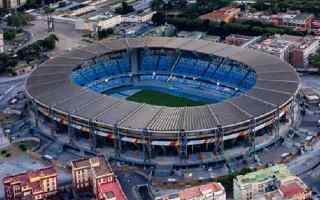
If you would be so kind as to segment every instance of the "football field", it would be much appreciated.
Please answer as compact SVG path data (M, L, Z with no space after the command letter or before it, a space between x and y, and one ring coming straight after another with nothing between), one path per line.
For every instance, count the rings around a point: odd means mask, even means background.
M149 90L142 90L129 97L126 99L132 101L136 102L149 104L154 105L163 106L176 107L191 106L195 106L207 104L205 102L195 101L192 100L184 97L180 97L161 92Z

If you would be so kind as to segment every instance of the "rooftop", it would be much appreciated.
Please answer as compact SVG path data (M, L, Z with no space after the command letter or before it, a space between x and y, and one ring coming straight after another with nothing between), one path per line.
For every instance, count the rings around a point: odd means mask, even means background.
M298 182L298 180L293 181L295 182L291 182L287 184L284 184L280 186L280 190L283 196L283 197L287 198L291 198L297 195L298 194L304 193L305 189L305 188L302 184Z
M302 14L298 14L292 19L294 20L296 20L300 21L300 20L304 21L308 19L314 15L307 13L300 13Z
M258 182L262 182L275 176L279 180L292 176L286 166L282 164L278 165L276 165L271 167L259 170L255 172L247 173L249 174L237 176L237 180L243 184L249 184Z
M295 45L297 48L304 49L308 48L311 45L318 41L315 37L309 36L304 37L300 36L287 35L285 34L280 36L279 35L279 39L293 43L295 43Z
M41 181L43 177L54 176L58 175L57 174L56 170L52 167L48 167L46 168L45 168L33 171L29 171L11 176L4 177L3 182L5 184L11 185L20 184L21 187L25 187L29 190L30 189L34 192L38 192L43 190L42 186Z
M99 184L99 191L104 197L104 199L111 199L115 198L117 200L126 200L127 198L122 190L121 186L118 181L114 181L116 182L105 183Z
M218 10L213 10L213 11L206 14L200 16L200 18L204 19L215 20L220 19L218 20L223 20L225 18L236 15L237 14L240 12L240 8L233 7L229 6L230 7L225 7Z
M251 48L259 50L275 55L277 55L282 52L287 50L288 48L293 46L296 43L293 41L289 40L285 40L282 36L276 35L274 37L268 38L262 41L249 45L249 48Z
M206 195L210 193L224 192L224 190L223 186L219 183L212 182L207 184L193 187L188 188L177 193L171 194L157 198L160 200L165 200L174 199L179 197L181 199L193 199L193 198L202 196Z
M72 165L73 169L80 168L90 168L94 171L96 176L100 176L104 174L112 173L112 169L111 168L103 156L99 156L95 157L89 158L77 160L72 161Z

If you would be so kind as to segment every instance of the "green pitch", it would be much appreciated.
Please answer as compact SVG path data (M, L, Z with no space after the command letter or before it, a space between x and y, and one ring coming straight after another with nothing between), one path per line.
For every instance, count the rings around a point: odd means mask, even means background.
M174 107L193 106L203 105L207 103L204 102L194 101L184 97L179 97L172 95L160 92L149 90L143 90L139 92L138 92L131 96L126 99L134 102L145 103L153 105L164 106Z

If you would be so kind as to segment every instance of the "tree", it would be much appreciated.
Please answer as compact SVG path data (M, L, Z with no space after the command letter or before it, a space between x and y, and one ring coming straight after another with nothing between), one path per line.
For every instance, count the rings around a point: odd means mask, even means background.
M4 40L10 41L15 39L16 35L16 32L14 31L7 31L3 33Z
M134 10L133 6L129 5L126 1L123 1L121 7L116 8L115 11L118 15L119 14L124 15L134 11Z
M13 58L6 54L2 53L0 55L0 72L4 72L6 70L10 67L13 67L17 65L17 60Z
M55 48L56 46L56 42L58 41L58 37L54 34L50 34L49 36L42 41L42 47L46 49L51 50Z
M99 40L105 38L114 33L114 30L111 28L106 28L108 29L103 29L98 31L97 36L98 34L98 38Z
M49 14L54 12L55 10L55 9L49 6L46 6L44 9L45 14Z
M49 36L42 40L39 40L21 49L17 52L18 57L20 60L24 60L28 62L39 58L42 52L54 49L56 46L56 42L58 41L58 37L54 34L50 34Z
M155 13L152 17L152 19L151 19L154 24L158 26L158 25L162 25L165 24L165 16L162 12L159 12Z
M157 11L163 10L163 9L165 5L164 1L162 0L153 0L150 4L150 6L152 10Z
M27 0L25 6L27 9L36 8L40 7L41 5L42 4L38 2L40 1L34 0Z
M16 13L11 15L7 18L7 22L8 26L21 27L25 25L30 21L30 17L28 15L18 12Z
M310 64L319 70L317 71L320 72L320 55L319 50L315 55L311 56L309 60L310 60Z

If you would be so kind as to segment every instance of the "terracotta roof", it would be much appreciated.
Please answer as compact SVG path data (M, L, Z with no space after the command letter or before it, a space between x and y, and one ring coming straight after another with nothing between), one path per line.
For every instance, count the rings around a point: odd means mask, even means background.
M124 193L121 187L121 186L117 180L116 181L108 183L103 183L99 184L99 193L105 195L103 196L111 197L109 196L114 196L116 200L127 200L127 198Z
M212 20L219 19L223 20L224 18L233 16L239 9L240 8L230 7L226 7L222 8L218 10L213 10L212 12L205 14L201 16L199 16L203 19L210 19Z
M198 187L191 187L193 188L189 188L181 192L180 193L179 195L181 199L191 199L196 197L201 196L201 192L200 192Z
M291 198L296 195L300 193L303 193L305 191L303 187L297 182L292 182L288 184L282 184L284 185L280 186L280 191L284 194L282 195L286 198Z

